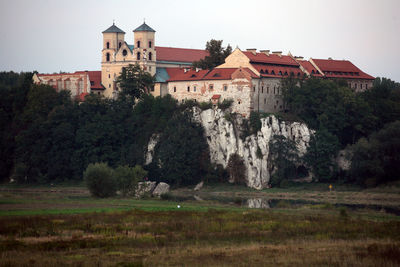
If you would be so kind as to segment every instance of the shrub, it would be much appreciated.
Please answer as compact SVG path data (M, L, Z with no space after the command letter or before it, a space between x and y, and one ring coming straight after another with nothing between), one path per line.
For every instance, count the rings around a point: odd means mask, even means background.
M92 196L103 198L108 197L114 196L116 194L117 186L117 182L114 176L113 170L109 167L107 163L95 163L93 164L89 164L83 174L84 179L89 190Z
M138 182L144 179L147 175L147 171L144 170L140 165L136 165L134 168L127 166L119 166L116 168L114 172L115 178L118 184L118 188L121 192L123 196L126 196L134 193L137 187Z
M201 102L199 103L199 107L202 111L203 110L211 109L212 107L212 103L210 102Z
M218 106L220 109L224 110L230 108L233 102L233 99L225 99L221 102L223 103L219 103Z

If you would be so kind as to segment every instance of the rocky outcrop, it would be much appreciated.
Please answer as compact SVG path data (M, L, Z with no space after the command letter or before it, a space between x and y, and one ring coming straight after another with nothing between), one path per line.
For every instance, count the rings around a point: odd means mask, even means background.
M247 186L257 189L268 188L271 175L269 165L269 143L274 135L282 135L296 142L297 148L300 156L304 155L307 149L310 139L311 132L305 124L297 122L287 122L278 120L275 116L269 116L261 119L262 127L256 134L248 136L242 140L240 137L243 131L243 116L225 112L219 109L210 109L202 111L199 107L193 107L193 114L194 120L198 122L203 126L209 147L210 155L210 159L212 163L219 164L226 168L231 155L236 153L243 158L246 169L246 175L245 179ZM153 135L149 142L146 157L146 164L149 164L152 160L155 147L158 141L158 136Z
M198 191L203 187L204 183L202 180L201 182L196 185L194 189L194 191Z
M243 117L231 115L226 116L222 110L218 109L209 109L202 112L199 108L193 107L193 116L204 128L210 152L210 158L212 163L220 164L224 167L227 166L230 155L236 153L243 158L246 169L246 182L247 186L257 189L262 189L268 187L270 176L268 165L269 151L269 142L274 135L282 135L295 141L300 155L301 156L306 152L310 137L311 132L305 124L297 122L291 122L279 121L275 116L271 116L261 119L262 126L256 135L250 135L243 140L239 137L242 131ZM261 151L261 155L257 151Z
M154 156L154 153L155 147L157 144L159 140L160 136L156 134L153 134L150 139L147 147L147 151L145 155L145 163L146 165L151 163Z
M246 201L246 205L248 208L265 209L269 209L270 207L269 203L267 199L259 198L253 198L251 199L247 199Z
M168 183L160 182L155 188L152 193L153 196L158 197L159 197L164 194L168 193L170 189L170 185L166 184Z
M140 198L146 195L147 193L150 197L153 191L156 186L156 182L147 181L145 182L139 182L137 188L135 192L135 197Z

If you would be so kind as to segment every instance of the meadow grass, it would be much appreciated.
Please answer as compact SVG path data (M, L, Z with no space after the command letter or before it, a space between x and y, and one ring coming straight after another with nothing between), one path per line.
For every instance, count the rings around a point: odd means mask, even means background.
M85 190L78 192L69 189L51 192L44 188L45 193L40 190L36 192L10 191L0 191L0 266L55 266L59 265L104 266L283 266L398 266L400 262L400 217L382 212L367 209L355 210L335 206L331 203L313 204L306 202L293 206L283 199L277 202L274 209L249 209L232 203L227 204L211 201L196 201L181 202L172 200L119 198L101 199L91 198ZM242 189L233 187L234 192Z

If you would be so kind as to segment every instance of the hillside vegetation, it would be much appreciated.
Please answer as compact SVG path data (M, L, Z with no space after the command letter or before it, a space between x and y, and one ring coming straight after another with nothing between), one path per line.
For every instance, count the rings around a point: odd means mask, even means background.
M81 180L84 171L90 163L106 163L113 168L120 166L144 166L151 180L164 181L176 186L195 184L201 180L227 182L227 171L210 163L208 148L202 127L194 121L188 109L193 103L179 105L170 95L162 98L147 95L145 90L136 90L136 86L146 86L152 82L147 76L143 84L140 77L131 77L128 70L122 78L129 89L123 90L118 99L107 99L90 94L83 103L74 102L67 91L56 92L51 86L31 84L31 73L0 73L0 92L2 96L0 103L0 176L3 181L8 181L10 177L20 183L49 183L70 180ZM400 116L400 85L387 79L377 79L373 88L357 95L342 83L312 78L304 81L288 79L283 82L285 100L289 113L301 119L316 131L305 160L319 182L340 181L368 186L399 179L400 124L397 120ZM338 171L333 161L338 151L346 147L353 151L351 170L344 173ZM152 165L145 166L144 157L149 139L155 135L159 136ZM252 114L249 124L249 131L256 132L260 114ZM132 94L139 98L136 102L131 99Z

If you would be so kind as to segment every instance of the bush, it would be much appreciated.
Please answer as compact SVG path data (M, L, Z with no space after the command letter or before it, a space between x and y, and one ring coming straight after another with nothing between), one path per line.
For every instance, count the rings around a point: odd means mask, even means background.
M134 168L127 166L118 166L115 170L114 172L115 178L118 184L118 188L121 192L123 196L134 194L135 191L137 187L138 182L143 180L147 175L147 171L144 170L140 165L136 165Z
M246 184L246 173L245 175L246 168L242 157L235 153L235 154L230 155L227 167L227 170L230 176L230 180L235 183L238 184Z
M202 111L203 110L211 109L212 107L212 103L210 102L201 102L199 103L199 107Z
M225 99L221 102L223 103L219 103L218 106L220 109L224 110L230 108L233 103L233 99Z
M96 163L94 164L89 164L83 174L83 177L90 192L92 196L103 198L108 197L114 196L116 193L118 184L114 176L114 171L109 167L107 163Z

